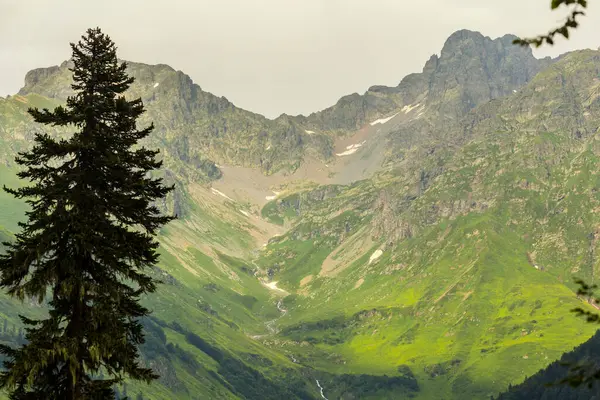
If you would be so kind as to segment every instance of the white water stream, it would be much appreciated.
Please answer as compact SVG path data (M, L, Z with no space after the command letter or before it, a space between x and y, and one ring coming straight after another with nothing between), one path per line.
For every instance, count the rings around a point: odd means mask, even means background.
M324 389L321 385L317 379L316 382L320 390L320 394L323 399L328 400L324 395Z

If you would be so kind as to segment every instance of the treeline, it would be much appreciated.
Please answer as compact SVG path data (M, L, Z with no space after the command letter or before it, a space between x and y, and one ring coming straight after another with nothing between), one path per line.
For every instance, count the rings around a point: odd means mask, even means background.
M596 379L590 387L584 384L575 387L561 382L568 378L574 379L584 376L578 374L585 374L589 376L600 370L600 333L596 333L591 339L562 356L560 360L554 362L547 367L525 380L522 384L512 387L498 397L497 400L534 400L538 399L549 400L600 400L600 383ZM578 372L572 369L577 365L584 365L587 367Z
M158 367L161 371L160 381L174 393L190 394L189 388L176 375L175 363L178 363L195 377L202 373L209 376L226 390L245 399L315 399L305 379L300 376L300 371L284 368L276 379L266 376L259 370L250 366L225 350L218 347L175 322L168 323L157 318L150 316L141 319L146 341L140 348L141 360L146 367ZM198 361L195 355L176 344L168 342L164 329L170 329L183 335L187 342L219 363L216 371L205 369ZM6 319L0 319L0 340L12 345L26 343L23 328L11 323ZM114 385L113 390L116 400L149 400L145 392L130 393L126 383L120 386ZM271 361L256 354L247 354L247 359L255 365L271 366ZM91 378L102 380L107 377L101 372Z
M25 344L26 342L24 330L22 326L18 326L9 322L6 318L0 318L0 341L21 345Z
M420 389L418 382L409 367L405 365L398 366L399 376L356 374L326 375L320 380L322 385L326 388L326 394L327 398L351 399L374 398L389 396L392 393L397 399L409 399L417 396Z
M355 375L351 374L337 375L318 372L309 368L280 368L275 377L270 371L267 375L261 369L270 369L273 365L272 361L258 354L247 353L235 355L193 332L188 330L176 321L167 322L151 316L141 320L146 334L146 343L140 348L146 365L161 363L161 382L175 392L189 393L187 387L176 377L173 364L176 360L192 375L198 376L200 372L207 375L226 390L244 399L254 400L271 399L317 399L315 379L319 379L326 387L329 394L343 398L354 398L395 393L407 398L414 396L420 389L416 379L408 366L398 366L398 376ZM176 344L168 342L164 329L170 329L182 335L186 342L210 357L218 363L216 370L205 369L197 360L195 355Z
M271 379L258 370L252 367L235 357L227 351L219 348L196 334L189 331L176 322L167 323L154 317L145 319L144 326L149 337L160 338L163 344L165 336L161 328L169 328L183 335L188 343L218 362L219 366L216 371L207 369L207 373L229 391L245 399L251 400L276 399L301 399L306 400L315 399L311 389L307 385L306 380L301 378L299 371L286 368L282 368L277 379ZM201 368L194 356L180 348L169 344L165 344L167 350L171 345L173 355L180 359L185 361L188 368ZM154 351L159 350L155 341L152 347Z
M144 395L140 392L139 392L133 397L127 393L127 384L123 384L121 389L115 386L113 388L115 396L115 400L148 400L148 398L143 396Z

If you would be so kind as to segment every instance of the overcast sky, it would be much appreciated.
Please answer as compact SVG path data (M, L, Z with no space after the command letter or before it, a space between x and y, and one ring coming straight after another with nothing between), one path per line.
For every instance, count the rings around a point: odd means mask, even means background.
M147 63L165 63L190 75L203 89L227 98L240 107L274 117L284 112L288 114L309 113L332 105L343 95L355 92L363 93L369 86L377 84L395 85L408 73L420 71L429 56L440 51L445 40L454 31L464 28L479 31L494 38L509 32L523 37L545 32L564 19L565 11L549 12L549 0L51 0L0 0L0 97L17 92L27 71L34 68L59 64L70 56L69 42L77 41L87 28L99 26L117 43L120 58ZM600 47L600 6L592 0L588 15L570 41L561 40L556 46L535 52L537 56L554 55L574 49Z

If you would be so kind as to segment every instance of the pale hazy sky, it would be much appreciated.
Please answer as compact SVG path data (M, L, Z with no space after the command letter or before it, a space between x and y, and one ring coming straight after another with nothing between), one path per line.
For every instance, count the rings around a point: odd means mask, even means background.
M165 63L190 75L203 89L227 98L240 107L274 117L284 112L289 114L308 113L330 106L341 96L355 92L361 93L374 84L395 85L408 73L420 71L429 56L440 51L445 40L454 31L464 28L478 31L493 38L508 33L524 36L545 32L564 19L565 11L549 12L549 0L0 0L0 97L17 92L27 71L34 68L59 64L70 56L69 42L77 41L87 28L99 26L117 43L120 58L147 63ZM600 47L600 1L591 1L590 8L579 29L569 41L560 40L557 46L534 52L539 56L554 55L574 49Z

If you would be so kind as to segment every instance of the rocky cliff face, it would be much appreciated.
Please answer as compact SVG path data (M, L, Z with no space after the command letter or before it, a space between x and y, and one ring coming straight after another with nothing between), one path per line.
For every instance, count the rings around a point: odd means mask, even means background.
M347 135L378 118L419 106L426 106L437 110L440 115L452 119L460 117L473 107L489 100L507 95L530 80L550 60L536 60L529 50L510 45L512 35L493 40L478 33L464 30L454 33L446 42L440 56L433 56L425 65L422 73L409 75L395 88L377 86L371 87L363 96L356 93L341 98L334 106L307 116L293 116L283 115L274 120L238 108L226 99L204 91L185 74L166 65L151 65L129 62L129 73L137 79L128 95L142 98L148 110L146 121L153 120L157 128L153 141L165 148L166 158L186 162L197 159L200 164L208 160L215 163L259 167L266 175L282 169L295 169L307 155L318 159L331 161L333 156L333 140L339 135ZM24 87L18 93L22 96L36 94L62 102L71 94L69 63L65 62L58 66L33 70L26 75Z
M186 168L180 163L205 164L208 159L213 163L258 167L267 175L282 169L296 169L306 152L320 159L328 159L332 156L330 140L321 133L308 134L293 120L280 119L274 122L262 116L238 108L226 99L204 91L185 74L165 65L149 65L129 62L128 73L136 79L127 96L142 98L148 112L140 122L145 123L154 122L156 130L150 140L152 144L161 147L168 166L174 169ZM40 95L63 103L71 93L69 63L65 62L58 66L33 70L27 74L24 87L19 92L19 96Z
M539 60L534 58L530 48L525 48L513 45L512 42L516 37L512 35L506 35L500 38L493 40L478 33L465 30L461 30L451 35L445 43L440 56L435 65L429 82L428 103L437 106L439 112L450 116L461 115L478 105L493 99L500 98L508 95L531 80L539 71L550 63L550 59Z
M463 115L474 107L490 100L508 95L531 80L538 72L552 62L549 58L538 60L533 55L531 49L512 45L513 35L507 35L493 40L477 32L462 30L454 33L447 39L439 56L433 55L425 64L422 72L408 75L395 87L373 86L363 95L354 94L343 98L334 106L320 112L312 114L307 118L307 122L332 130L350 130L358 128L368 122L406 106L414 107L418 104L432 108L448 118L456 118Z
M413 237L415 228L403 220L400 216L403 210L401 199L396 198L388 191L384 189L380 193L373 205L374 218L371 222L371 234L374 240L384 242L386 247L391 247L406 239Z

